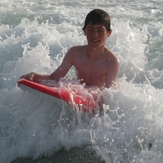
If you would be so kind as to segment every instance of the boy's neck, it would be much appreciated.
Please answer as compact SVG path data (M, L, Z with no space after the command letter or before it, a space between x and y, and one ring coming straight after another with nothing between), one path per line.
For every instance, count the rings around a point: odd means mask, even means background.
M103 57L103 55L105 51L105 47L93 48L88 47L90 46L86 46L87 56L91 59L98 59L102 57Z

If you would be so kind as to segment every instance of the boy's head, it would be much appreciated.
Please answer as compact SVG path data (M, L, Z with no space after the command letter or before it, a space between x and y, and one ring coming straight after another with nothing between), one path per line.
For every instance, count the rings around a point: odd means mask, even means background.
M95 9L93 10L89 13L88 14L86 17L85 22L83 29L84 30L86 29L87 25L91 24L92 25L97 25L95 24L102 25L106 28L106 29L108 33L111 29L110 28L110 17L108 13L103 10L99 9Z

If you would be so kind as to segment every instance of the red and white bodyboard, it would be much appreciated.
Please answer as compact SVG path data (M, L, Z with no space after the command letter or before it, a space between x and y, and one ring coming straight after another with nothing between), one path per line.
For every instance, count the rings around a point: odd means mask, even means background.
M24 86L31 88L38 91L49 95L62 100L66 101L68 104L77 109L85 111L85 112L94 113L94 110L96 106L96 103L93 97L87 96L82 96L82 94L81 94L79 89L78 93L76 89L75 92L74 92L68 88L63 87L54 87L45 85L24 79L19 79L18 82L18 86L23 89Z

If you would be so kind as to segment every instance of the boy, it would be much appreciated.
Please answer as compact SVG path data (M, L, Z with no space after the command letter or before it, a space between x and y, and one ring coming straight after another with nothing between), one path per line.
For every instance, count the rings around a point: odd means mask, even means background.
M58 82L60 78L64 77L71 67L72 65L76 68L77 76L81 83L84 83L89 86L96 86L102 89L106 87L107 88L108 88L114 85L119 72L119 66L120 66L118 58L107 48L105 47L106 39L111 35L112 31L110 28L110 16L104 11L100 9L94 9L86 16L85 23L83 29L85 35L87 39L88 44L87 45L79 46L72 47L67 53L64 58L61 64L52 74L48 75L42 75L34 73L33 72L26 75L21 76L20 78L24 78L35 82L39 82L42 80L54 80Z

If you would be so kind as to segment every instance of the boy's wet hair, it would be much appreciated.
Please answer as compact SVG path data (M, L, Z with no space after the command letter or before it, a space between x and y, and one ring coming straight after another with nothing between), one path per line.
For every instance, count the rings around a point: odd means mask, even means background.
M108 13L101 9L95 9L88 13L87 17L86 15L85 23L83 29L83 30L86 29L87 25L91 23L91 25L97 25L95 24L102 25L106 28L107 32L108 31L112 30L110 28L110 17Z

